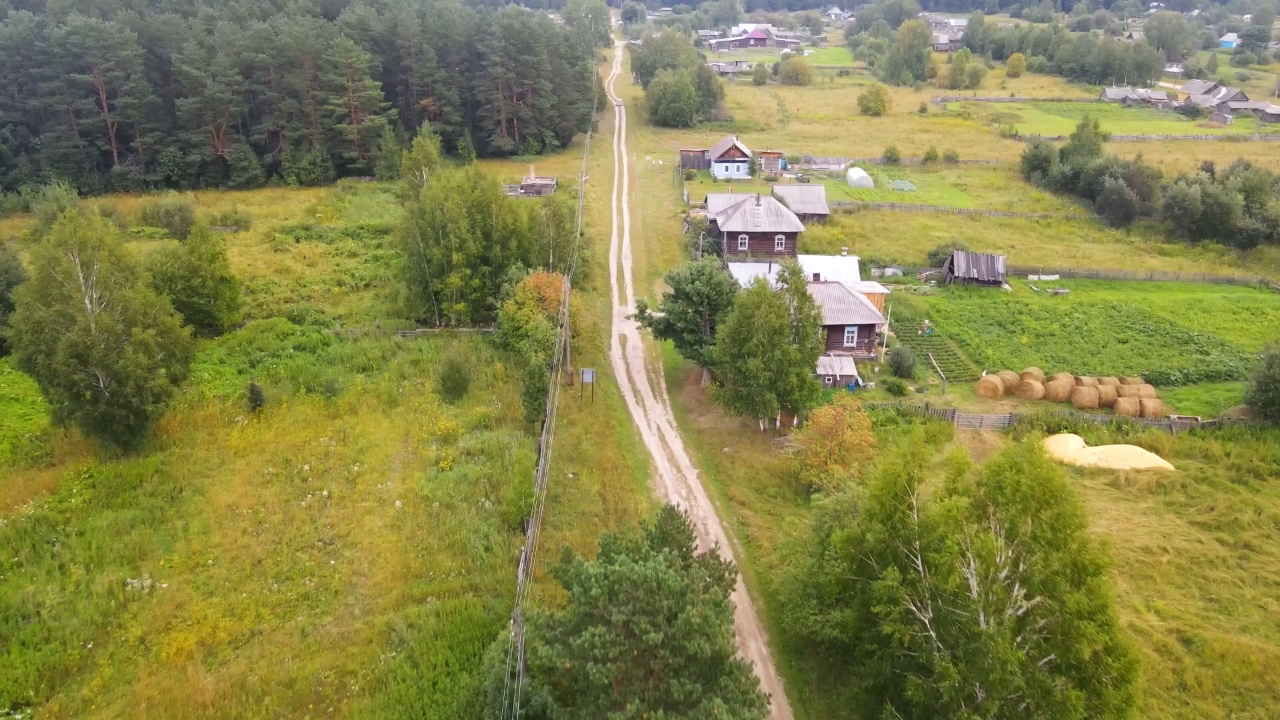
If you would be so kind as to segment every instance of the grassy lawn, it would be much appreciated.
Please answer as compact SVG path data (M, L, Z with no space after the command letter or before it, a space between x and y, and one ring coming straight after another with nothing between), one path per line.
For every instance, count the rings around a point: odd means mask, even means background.
M1006 166L956 165L935 164L930 166L881 166L868 164L864 168L872 177L876 187L868 189L850 187L841 173L813 175L811 183L825 185L828 202L855 201L934 205L946 207L1085 215L1083 208L1077 204L1025 183L1014 169ZM754 179L746 181L721 182L713 181L709 173L704 171L694 180L685 182L692 203L702 202L708 192L770 193L773 184ZM914 190L894 189L892 181L904 181L914 186Z
M1112 268L1133 271L1200 272L1280 275L1280 250L1266 247L1243 253L1220 247L1167 243L1152 229L1137 228L1127 231L1111 229L1092 219L1040 219L975 217L885 210L862 210L835 215L826 225L812 225L799 237L800 252L831 254L846 246L863 258L916 266L923 265L929 249L956 240L976 251L1006 254L1011 264L1061 268Z
M1056 102L998 103L959 102L950 104L949 109L969 114L983 122L997 126L1013 125L1022 135L1068 136L1084 116L1088 115L1099 120L1105 132L1120 135L1236 135L1252 133L1257 123L1251 118L1242 118L1225 127L1203 127L1204 122L1185 118L1173 112L1141 107L1126 107L1118 103L1083 102L1079 103Z
M807 61L814 65L831 66L854 66L854 61L850 50L842 44L828 44L827 46L813 49L813 54L806 57Z

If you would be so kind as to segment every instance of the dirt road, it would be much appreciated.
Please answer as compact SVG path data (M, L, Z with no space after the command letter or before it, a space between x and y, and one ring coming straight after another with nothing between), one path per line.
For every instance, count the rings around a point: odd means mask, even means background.
M613 305L610 361L625 401L657 471L657 487L669 501L689 513L702 548L717 546L722 557L733 559L731 545L682 443L671 409L660 364L649 364L638 326L628 315L634 312L629 199L629 161L625 106L614 90L620 74L624 45L618 42L606 89L614 105L613 157L614 167L609 258L609 273ZM772 720L791 720L793 715L769 651L766 634L740 576L732 596L735 607L735 625L740 654L751 662L763 689L770 698Z

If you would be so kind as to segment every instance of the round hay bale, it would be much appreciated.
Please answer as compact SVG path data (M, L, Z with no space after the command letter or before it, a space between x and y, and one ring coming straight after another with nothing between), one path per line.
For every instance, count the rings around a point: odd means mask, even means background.
M1116 388L1118 397L1123 398L1140 398L1140 390L1138 385L1121 385Z
M1097 378L1099 386L1110 386L1117 387L1122 384L1119 378L1107 376L1109 377L1101 377Z
M1018 383L1015 390L1016 394L1021 398L1025 400L1039 400L1043 398L1045 394L1045 388L1043 384L1034 380L1025 380Z
M1059 372L1054 374L1049 378L1048 382L1069 382L1074 386L1076 383L1075 376L1070 373L1064 372Z
M1162 401L1154 398L1139 398L1140 412L1140 416L1145 419L1163 419L1165 415L1165 408Z
M1098 387L1100 384L1097 378L1088 376L1077 376L1075 379L1076 385L1082 387Z
M1143 384L1135 386L1139 389L1139 398L1148 399L1155 399L1157 395L1156 389L1151 384Z
M982 397L994 399L1002 397L1005 391L1005 387L1003 383L997 376L991 375L987 375L982 377L978 382L975 390L976 394Z
M997 377L1001 380L1004 385L1006 393L1014 392L1017 386L1021 380L1019 374L1009 370L1002 370L997 373Z
M1024 369L1020 374L1020 380L1033 380L1040 383L1045 383L1045 375L1042 369L1033 366Z
M1128 417L1138 417L1141 411L1140 399L1132 397L1121 397L1116 400L1113 409L1116 415Z
M1099 407L1099 394L1096 387L1076 386L1071 391L1070 399L1073 406L1078 409L1095 409Z
M1098 395L1098 406L1104 408L1109 408L1114 407L1118 397L1117 391L1117 387L1108 385L1099 385L1097 389Z
M1119 379L1120 385L1138 385L1143 384L1142 378L1138 377L1123 377Z
M1074 382L1069 383L1064 381L1055 381L1045 384L1045 390L1044 399L1053 402L1065 402L1070 398L1072 390L1075 387Z

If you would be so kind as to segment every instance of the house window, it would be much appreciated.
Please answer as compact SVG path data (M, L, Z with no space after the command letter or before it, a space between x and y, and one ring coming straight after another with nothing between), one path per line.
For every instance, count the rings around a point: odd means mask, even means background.
M774 248L776 252L781 252L785 251L786 245L786 239L784 235L779 234L775 236L774 241Z
M853 347L857 345L858 335L858 326L846 326L844 330L843 347Z
M833 376L824 376L824 386L828 388L834 387L836 383L836 378Z
M749 236L745 234L739 234L737 242L737 249L740 251L747 251L749 246Z

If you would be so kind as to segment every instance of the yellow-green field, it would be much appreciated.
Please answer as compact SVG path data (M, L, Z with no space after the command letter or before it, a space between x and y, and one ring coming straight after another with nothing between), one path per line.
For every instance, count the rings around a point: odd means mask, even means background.
M201 341L191 378L144 448L131 458L102 455L75 431L53 427L33 382L0 360L0 546L6 661L0 688L7 707L42 717L400 717L453 719L478 716L483 652L504 631L511 608L523 517L529 509L537 440L520 419L518 364L489 337L441 335L412 341L374 335L352 339L331 335L327 328L403 325L393 232L400 213L392 187L344 182L332 188L193 193L199 215L207 219L232 206L252 219L248 229L225 235L232 268L243 282L246 326L214 341ZM542 569L565 544L588 553L602 531L632 525L650 510L647 462L615 385L602 376L592 403L570 388L562 395L535 595L555 594ZM604 244L608 229L609 139L607 129L592 155L587 247L579 285L587 312L573 356L574 366L606 369L608 302ZM435 391L439 362L452 355L471 367L471 391L457 406L441 402ZM537 173L560 176L563 192L574 192L583 150L581 140L564 154L535 160ZM244 388L251 379L266 387L267 407L254 415L245 407ZM523 160L482 163L505 181L521 177L529 166ZM121 196L90 199L129 213L147 198ZM21 238L33 221L15 216L0 224L0 233ZM137 240L129 244L140 254L166 241ZM293 230L304 225L323 228L321 240Z

